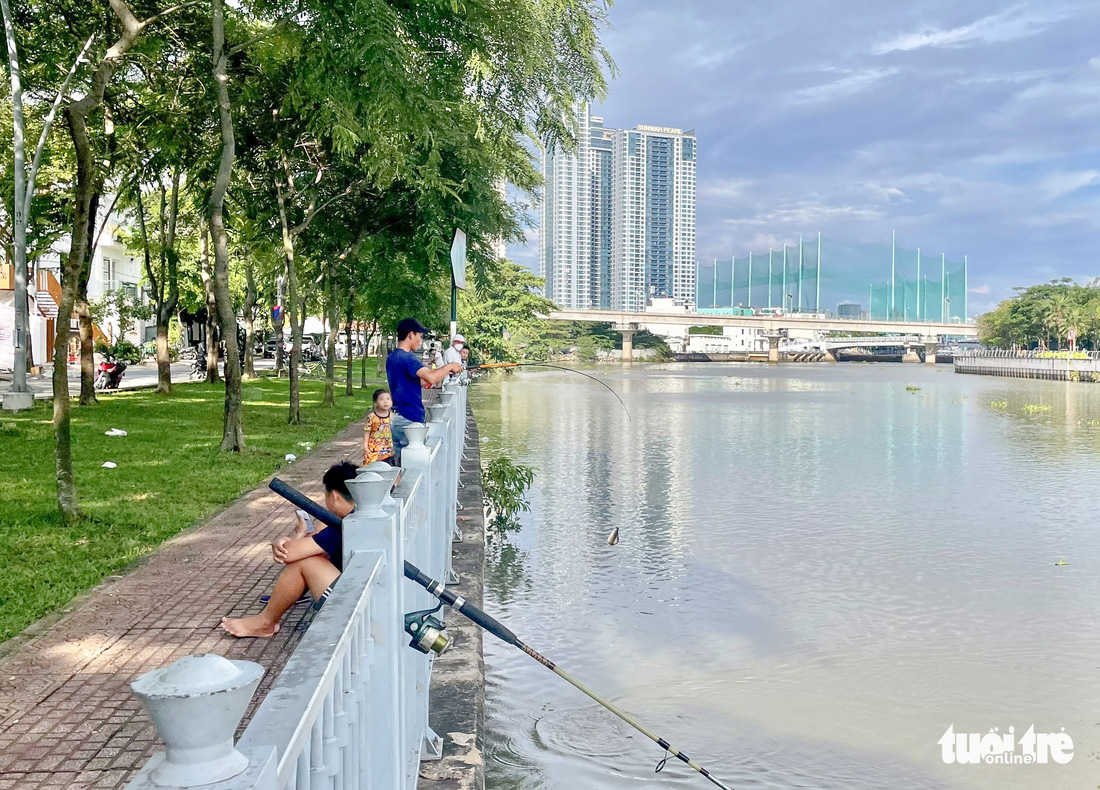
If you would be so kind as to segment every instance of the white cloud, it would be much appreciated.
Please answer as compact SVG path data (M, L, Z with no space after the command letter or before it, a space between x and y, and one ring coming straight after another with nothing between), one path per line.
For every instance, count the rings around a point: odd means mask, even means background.
M968 289L969 293L979 294L983 295L991 292L991 287L988 285L981 285L976 287Z
M904 34L880 44L874 48L874 53L880 55L896 52L907 52L924 48L951 47L1000 43L1020 39L1037 34L1066 17L1065 11L1051 9L1043 13L1028 11L1017 5L999 13L987 16L969 24L949 29L927 27L918 32Z
M787 106L794 106L825 103L860 93L898 72L897 68L870 68L850 71L840 78L830 82L794 91L785 97L784 102Z
M1042 180L1041 187L1048 200L1053 200L1073 193L1080 189L1100 183L1100 172L1093 170L1081 171L1053 173Z

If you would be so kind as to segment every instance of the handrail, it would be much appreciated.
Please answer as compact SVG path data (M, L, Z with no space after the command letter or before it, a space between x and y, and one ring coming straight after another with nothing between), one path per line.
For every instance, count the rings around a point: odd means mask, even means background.
M348 595L333 595L312 623L241 737L237 748L272 746L276 747L278 788L286 788L295 776L323 767L324 754L315 755L311 747L315 741L334 738L329 710L337 710L343 715L346 696L354 700L367 689L368 658L361 641L369 626L372 587L386 561L379 552L356 552L341 575L340 586L350 591ZM337 679L343 681L337 689Z

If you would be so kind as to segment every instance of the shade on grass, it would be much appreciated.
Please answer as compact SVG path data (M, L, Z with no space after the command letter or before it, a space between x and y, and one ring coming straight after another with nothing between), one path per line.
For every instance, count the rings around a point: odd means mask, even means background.
M62 528L56 509L50 404L38 404L32 412L0 415L0 617L0 642L14 635L35 620L66 604L76 595L156 548L161 542L220 509L285 464L285 454L306 455L306 446L324 442L368 410L375 382L350 397L338 395L335 408L322 408L323 383L302 381L302 425L287 425L288 383L282 379L244 381L246 451L238 455L219 451L225 390L220 385L192 384L177 387L171 397L156 396L152 391L121 392L102 396L98 405L73 409L72 432L74 471L85 521L73 528ZM125 437L104 436L111 427L128 431ZM102 468L105 461L115 462L116 469Z

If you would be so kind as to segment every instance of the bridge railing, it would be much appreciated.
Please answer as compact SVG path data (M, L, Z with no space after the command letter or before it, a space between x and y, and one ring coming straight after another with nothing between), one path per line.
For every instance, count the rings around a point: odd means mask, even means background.
M128 787L132 790L201 787L211 790L416 789L419 761L439 756L441 741L428 727L429 691L433 656L408 647L405 613L434 608L435 600L426 590L403 579L404 562L408 560L436 579L452 578L451 545L456 533L456 497L466 430L466 387L456 382L446 385L426 424L407 427L410 444L403 450L401 478L391 497L392 476L363 470L349 484L357 509L343 520L344 571L237 742L232 739L265 670L250 661L229 661L217 655L190 656L142 676L132 685L149 712L167 749L153 757Z

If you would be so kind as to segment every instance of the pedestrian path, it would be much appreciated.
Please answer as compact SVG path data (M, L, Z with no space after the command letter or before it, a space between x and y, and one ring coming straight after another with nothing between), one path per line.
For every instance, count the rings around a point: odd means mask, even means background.
M248 659L262 664L267 671L242 727L275 680L300 638L312 607L299 603L287 616L279 633L273 639L237 640L225 634L218 625L223 616L242 616L260 611L259 596L268 592L281 567L271 562L270 541L293 530L293 509L267 488L266 481L204 524L166 543L135 571L97 588L57 622L22 643L8 643L0 660L0 790L122 788L160 746L151 722L129 690L129 683L141 674L186 655L213 652L232 659ZM362 422L357 422L278 475L319 502L322 497L321 476L330 465L342 460L361 462Z

